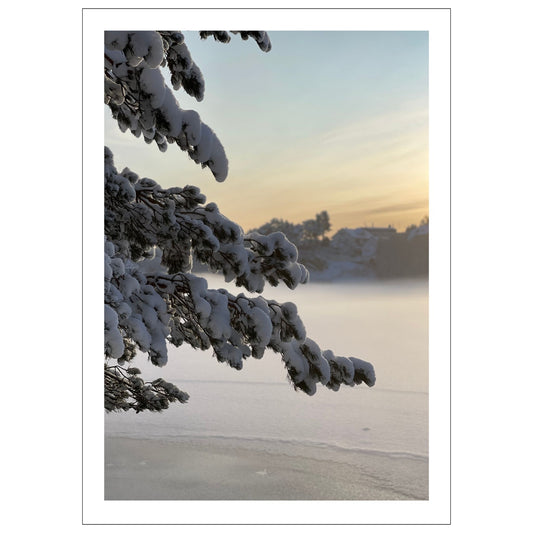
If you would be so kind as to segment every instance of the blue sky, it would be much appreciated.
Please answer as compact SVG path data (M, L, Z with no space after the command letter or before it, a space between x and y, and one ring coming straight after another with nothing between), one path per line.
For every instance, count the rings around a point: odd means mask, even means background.
M269 32L272 43L272 51L263 54L254 41L242 41L237 35L227 44L200 39L197 32L186 33L186 42L206 81L205 99L199 103L180 90L176 96L182 108L198 110L203 121L212 127L224 145L230 164L229 178L223 183L216 183L208 170L203 170L172 144L165 154L127 133L122 135L114 121L106 119L106 144L113 150L118 168L128 166L141 175L153 178L163 186L194 184L229 217L246 229L258 226L276 216L297 222L328 210L334 230L347 227L392 225L401 230L428 214L428 32L283 32Z

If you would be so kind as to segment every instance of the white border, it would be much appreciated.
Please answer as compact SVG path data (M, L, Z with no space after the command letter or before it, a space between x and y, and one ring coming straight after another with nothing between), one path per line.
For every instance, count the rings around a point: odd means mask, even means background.
M450 12L446 10L186 10L86 10L83 15L83 128L84 282L83 361L84 383L83 406L84 428L83 447L83 523L88 524L246 524L336 523L343 524L447 524L450 519L450 201L450 27ZM91 333L102 330L101 279L101 258L103 223L102 168L103 122L104 116L101 95L103 33L104 29L152 29L161 27L185 30L212 29L239 27L272 30L392 30L429 31L430 159L430 206L431 224L430 247L430 365L430 475L429 502L373 502L353 501L341 502L309 501L279 502L203 501L183 502L105 501L103 496L104 480L102 395L101 364L91 355L101 353L102 337Z

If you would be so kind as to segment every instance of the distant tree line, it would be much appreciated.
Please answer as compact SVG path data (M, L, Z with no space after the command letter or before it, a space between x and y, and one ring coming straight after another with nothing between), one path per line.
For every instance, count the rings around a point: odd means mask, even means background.
M281 218L273 218L268 222L258 228L250 230L250 232L257 232L266 235L276 232L280 232L284 233L288 240L298 247L312 247L318 244L328 245L330 240L325 234L331 230L331 225L328 212L325 210L315 215L315 218L306 220L300 223L293 223ZM425 215L418 224L411 224L405 228L405 235L422 226L429 225L429 216Z
M414 224L409 225L405 230L405 233L408 234L413 230L419 228L417 227L422 226L429 225L429 216L425 215L421 220L419 224L418 225Z
M351 261L361 267L360 274L365 275L372 274L380 278L390 278L428 275L428 238L429 216L424 216L418 224L410 224L403 233L396 233L395 229L389 226L390 232L384 232L382 228L369 227L352 229L348 228L341 228L330 239L325 235L331 228L328 211L322 211L313 218L296 224L280 218L274 218L254 231L267 235L276 232L282 232L298 249L298 260L311 272L323 271L337 261Z
M276 232L283 232L287 238L298 247L307 247L329 242L328 238L324 235L331 229L331 226L328 212L324 210L316 215L314 219L309 219L297 224L279 218L275 218L256 229L250 230L250 232L257 232L266 235Z

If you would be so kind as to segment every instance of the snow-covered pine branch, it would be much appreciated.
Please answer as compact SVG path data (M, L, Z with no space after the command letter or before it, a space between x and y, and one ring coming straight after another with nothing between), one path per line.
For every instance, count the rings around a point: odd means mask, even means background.
M297 250L280 233L267 236L252 234L245 238L241 229L213 208L204 213L205 207L200 202L206 199L195 189L184 192L179 188L164 190L152 180L139 180L129 169L120 174L114 168L110 151L106 150L105 335L105 355L122 363L132 360L137 350L147 353L154 365L163 366L168 360L167 341L176 346L186 344L203 350L212 349L217 360L240 370L248 357L261 358L267 348L280 354L295 387L313 395L318 382L336 391L341 384L353 385L363 382L373 386L375 379L372 365L358 359L336 356L330 351L323 351L308 337L295 305L242 294L234 295L223 289L209 289L206 280L190 273L190 255L199 249L203 257L219 253L221 249L231 250L232 255L219 255L215 261L207 264L220 266L228 279L237 279L250 290L260 292L265 280L282 281L291 287L305 280L306 270L297 263ZM188 257L176 257L178 253Z
M364 382L371 387L376 382L372 364L352 357L337 357L329 350L323 351L307 335L294 304L277 302L258 296L234 295L223 289L208 289L206 280L191 273L193 261L207 265L211 271L224 273L225 280L254 293L261 293L266 282L275 286L282 282L292 289L308 280L308 272L298 261L298 250L280 231L265 236L255 231L245 235L241 227L229 220L193 186L162 188L152 179L140 178L126 167L119 173L114 165L111 151L105 147L105 358L105 406L107 410L163 410L173 401L186 402L189 395L161 379L145 383L134 368L123 367L140 351L147 354L154 365L163 366L168 360L167 342L176 346L184 344L203 350L212 349L217 359L239 370L248 357L261 358L267 348L280 354L293 386L313 395L317 382L336 391L342 383L351 386ZM220 182L226 178L228 170L227 160L221 143L209 127L203 124L195 111L181 110L159 69L168 65L173 89L182 88L200 101L204 94L204 79L185 45L182 32L105 32L105 100L122 131L130 130L138 137L142 134L147 142L155 141L162 152L173 141L196 162L208 167ZM266 32L239 32L243 40L252 37L263 51L269 51L272 45ZM199 32L204 39L211 35L220 42L229 42L228 32Z
M267 52L271 50L271 43L267 32L263 31L230 31L234 34L240 34L242 39L246 40L250 37L255 40L262 51ZM200 31L200 35L203 40L210 36L213 36L215 40L224 43L231 41L231 37L227 31Z
M191 186L163 189L153 180L139 177L128 169L118 173L114 165L111 151L105 147L105 231L107 239L113 242L125 256L135 261L151 255L155 245L161 251L162 261L169 273L186 272L191 269L193 257L197 262L206 264L214 272L222 272L227 282L235 280L237 285L253 292L262 292L266 280L275 287L281 281L291 288L307 281L308 271L297 262L297 248L280 232L265 236L254 233L245 236L241 228L221 214L215 203L205 204L205 198L196 187Z
M175 90L181 88L201 102L204 92L204 81L200 70L193 60L180 32L164 32L148 31L134 32L106 31L105 36L104 101L109 107L122 132L129 130L137 137L143 136L147 144L155 141L160 151L166 151L168 143L175 143L197 163L209 168L217 181L224 181L228 173L228 163L223 146L210 127L203 123L196 111L181 109L171 89L165 82L160 67L168 66L171 73L171 82Z
M174 385L160 378L150 382L146 382L141 378L139 369L132 367L126 369L119 365L110 365L104 364L104 371L105 388L104 403L105 407L108 411L133 409L137 412L148 410L153 411L161 411L168 408L170 403L177 402L186 403L189 397L187 393L181 391Z

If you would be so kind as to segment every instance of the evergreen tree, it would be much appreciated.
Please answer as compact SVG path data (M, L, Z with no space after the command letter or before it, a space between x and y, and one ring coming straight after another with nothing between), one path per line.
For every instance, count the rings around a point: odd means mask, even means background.
M271 221L264 224L260 227L249 231L263 234L268 234L276 232L281 232L286 236L288 240L297 246L301 245L303 241L303 228L302 224L295 224L283 219L273 218Z
M323 211L316 215L314 219L305 220L302 224L302 233L303 235L302 244L311 245L319 242L331 228L329 217L327 211Z
M254 293L261 293L266 282L274 286L282 282L292 289L308 280L308 272L298 261L297 249L280 230L265 236L256 231L245 234L239 226L228 219L193 186L162 188L152 179L139 177L127 167L119 172L115 167L111 150L104 148L105 201L105 407L108 411L133 409L159 411L168 407L170 402L187 402L188 395L162 378L146 383L131 362L139 351L145 353L154 365L163 366L167 361L169 343L175 346L186 344L202 350L212 350L217 360L240 370L248 357L261 358L266 349L279 353L294 387L313 395L317 382L335 391L342 385L375 384L373 365L356 358L335 356L330 350L323 351L307 335L294 304L231 293L223 289L208 289L206 280L190 273L193 259L224 275L225 280ZM181 32L105 32L105 101L122 131L128 131L150 143L154 141L162 152L173 142L197 163L210 169L217 181L227 178L228 166L224 148L209 126L203 123L195 111L181 109L161 73L161 68L169 67L173 90L181 88L200 101L204 96L204 81L200 69L193 61ZM252 38L265 53L271 48L266 32L232 32L245 39ZM219 42L229 42L229 32L199 32L202 38L212 37ZM327 214L318 219L314 234L320 235L329 224Z
M292 223L283 219L274 218L257 229L251 230L263 234L267 234L275 232L283 232L287 239L297 246L313 246L325 238L325 234L332 228L329 219L329 215L326 210L316 215L314 219L310 219L297 224Z

